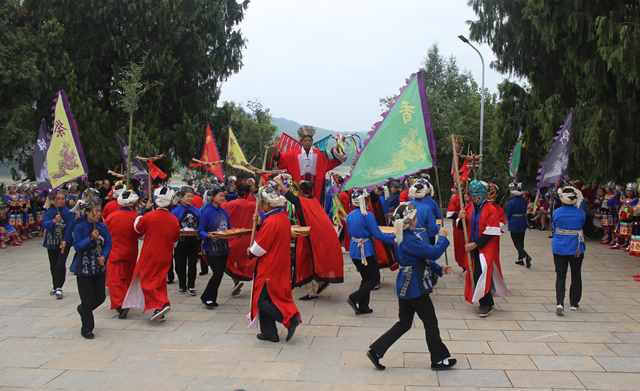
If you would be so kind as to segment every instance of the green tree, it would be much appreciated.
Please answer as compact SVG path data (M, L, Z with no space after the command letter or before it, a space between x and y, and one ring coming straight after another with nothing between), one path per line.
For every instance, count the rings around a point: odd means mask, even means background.
M136 152L164 152L184 164L196 153L193 147L202 137L202 127L214 114L222 83L242 66L242 50L246 42L238 27L248 6L248 1L224 0L139 0L135 1L97 0L74 1L70 0L8 0L0 3L0 99L0 159L17 159L23 167L28 167L29 161L23 150L33 144L40 117L50 118L51 100L57 90L63 87L69 96L92 175L100 175L121 162L114 136L127 134L128 115L118 108L117 80L131 62L139 63L146 57L142 79L159 85L141 98L135 117L134 144L141 147Z
M519 90L508 85L501 93L501 100L508 102L517 98L526 101L525 127L529 148L523 159L532 159L537 164L527 163L526 176L533 177L539 161L548 149L556 130L569 110L574 108L576 115L574 126L574 144L570 168L571 175L586 179L632 179L638 175L637 168L640 163L640 135L637 124L640 108L637 103L640 96L640 3L636 0L609 1L493 0L470 0L469 4L477 14L478 19L470 23L472 39L489 44L498 58L494 65L497 70L525 77L531 87ZM501 123L506 124L513 115L506 102L499 114ZM497 137L492 146L495 151L505 147L506 139L502 145Z

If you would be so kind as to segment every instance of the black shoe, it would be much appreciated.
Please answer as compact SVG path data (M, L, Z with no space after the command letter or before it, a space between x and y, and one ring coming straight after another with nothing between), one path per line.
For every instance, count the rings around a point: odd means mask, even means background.
M167 284L173 284L174 282L174 280L172 279L168 280L167 279Z
M239 282L236 283L233 288L231 294L232 297L238 296L241 292L244 283L239 281Z
M369 358L369 359L377 370L381 370L381 371L386 369L386 367L380 363L380 359L382 358L377 353L370 349L366 354L367 358Z
M304 301L308 301L317 299L319 297L316 295L311 294L307 294L299 298L299 300Z
M91 340L95 338L95 335L91 332L81 332L82 338L83 336L86 340L87 339Z
M270 342L277 343L279 342L279 338L276 334L276 336L267 336L261 333L260 333L256 336L258 340L264 341L268 341Z
M167 304L160 309L156 309L150 319L152 321L162 321L166 320L166 316L165 316L171 309L170 305Z
M123 308L119 308L117 309L118 313L118 318L121 319L126 319L128 315L129 311L129 309L128 308L122 309Z
M456 365L457 361L455 358L448 358L446 363L442 362L446 360L444 360L438 363L432 363L431 366L432 370L437 370L435 371L442 370L446 370L450 369L454 366Z
M329 285L329 282L322 282L319 286L316 293L318 295L322 293Z
M81 307L81 305L78 305L77 308L76 308L79 315L82 316Z
M488 316L493 310L494 309L493 306L481 306L478 313L479 317L484 318Z
M376 291L380 289L381 288L381 284L379 283L375 286L374 286L372 290Z
M529 256L527 256L526 259L526 266L527 268L531 268L531 264L532 258Z
M203 275L207 275L208 273L208 271L202 271L198 274L202 276Z
M218 307L218 303L214 301L210 300L206 300L208 301L203 301L203 303L207 309L213 309L217 307Z
M350 296L347 301L347 302L351 307L356 315L358 315L359 311L359 310L356 304Z
M524 261L521 259L517 259L519 260L515 262L516 265L520 265L522 266L524 265Z
M293 337L297 328L301 323L300 319L297 316L292 319L291 319L286 338L287 343L292 337Z
M359 309L356 314L357 315L368 314L373 313L373 309L369 308L365 309Z

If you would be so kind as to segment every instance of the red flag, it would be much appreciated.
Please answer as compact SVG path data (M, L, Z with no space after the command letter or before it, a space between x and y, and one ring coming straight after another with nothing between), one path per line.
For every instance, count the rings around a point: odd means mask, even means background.
M302 149L302 145L295 139L286 133L284 132L280 134L280 135L276 144L275 149L280 153L294 152L298 152ZM275 167L272 156L270 156L267 162L267 168L271 169Z
M153 180L159 178L163 180L167 178L167 174L160 169L153 161L149 160L146 161L149 173L149 174Z
M221 160L213 133L210 124L207 124L205 132L205 140L200 160L206 162L212 162ZM211 165L206 168L208 172L216 176L219 180L224 181L224 174L221 163L215 165ZM194 167L202 167L202 164L193 163L189 166Z

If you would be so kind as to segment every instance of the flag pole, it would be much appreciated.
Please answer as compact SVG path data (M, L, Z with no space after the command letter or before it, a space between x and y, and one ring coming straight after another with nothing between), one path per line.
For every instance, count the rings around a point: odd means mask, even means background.
M453 155L454 180L456 185L457 192L459 197L461 211L465 211L464 197L462 192L462 188L459 175L457 143L454 135L452 134L451 136ZM470 278L472 290L475 290L475 284L473 278L473 266L469 252L466 250L466 246L468 243L468 232L466 222L466 215L465 219L461 219L463 230L465 249L466 253L467 251L467 273L471 273Z
M442 214L443 206L442 195L439 177L439 173L437 165L434 165L434 171L436 179L436 184L438 188L438 198L439 200L438 205L441 212ZM444 252L445 258L445 263L447 266L449 265L448 252L446 251ZM442 225L444 228L444 219L442 219Z

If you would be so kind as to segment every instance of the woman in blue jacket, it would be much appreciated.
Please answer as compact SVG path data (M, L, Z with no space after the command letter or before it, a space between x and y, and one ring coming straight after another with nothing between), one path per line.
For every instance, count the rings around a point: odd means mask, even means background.
M394 241L394 235L390 234L384 234L380 230L373 213L368 213L366 206L366 202L367 194L366 190L360 190L356 189L352 191L351 199L353 204L356 208L346 217L347 228L350 235L350 256L358 272L360 273L362 280L358 290L350 294L348 299L348 303L354 311L356 315L372 313L373 311L369 306L371 292L380 282L380 275L378 263L374 248L373 240L376 239L382 241L387 244L393 245Z
M530 269L532 259L526 251L524 247L526 230L527 230L527 202L524 197L521 183L511 183L509 186L512 197L507 202L505 208L505 213L508 223L508 227L515 247L518 253L517 265L525 265L526 261L526 267Z
M581 207L582 195L580 191L572 186L564 186L557 191L562 206L554 210L552 221L552 228L553 232L552 243L556 275L556 294L557 302L556 313L559 317L564 315L565 284L568 267L571 267L570 305L570 311L578 311L582 293L581 268L586 248L583 231L586 220L586 214Z
M101 221L101 203L83 203L81 207L84 216L75 222L73 233L73 246L76 252L70 269L77 277L77 282L81 303L76 307L82 321L81 335L87 339L93 339L94 320L93 311L105 301L105 276L106 264L111 248L111 237L107 228Z
M427 345L431 358L431 369L436 370L449 369L455 365L457 360L451 357L440 336L435 310L429 295L433 287L431 272L442 273L442 269L431 259L438 259L445 251L449 244L446 230L440 229L436 244L432 246L427 238L423 239L416 232L416 219L417 211L414 205L407 203L399 205L394 214L394 225L396 229L397 257L400 266L396 286L396 292L399 299L399 321L383 335L371 344L367 356L378 370L386 369L379 361L391 346L405 333L411 329L414 316L417 313L423 323ZM452 268L446 267L444 272L449 273Z
M186 186L181 189L181 198L177 206L173 208L171 212L179 220L181 231L181 235L174 252L175 268L179 283L179 292L184 294L188 292L190 296L196 296L195 285L198 257L200 251L201 243L198 233L198 229L200 217L200 210L193 206L194 190L190 186ZM190 236L189 231L196 235Z
M225 192L224 188L218 185L213 185L213 188L207 192L207 198L211 196L211 201L204 206L201 211L198 230L200 239L203 240L203 247L207 257L207 263L212 270L213 274L201 296L201 300L208 309L212 309L218 306L217 300L218 290L224 274L229 250L227 240L217 237L213 232L222 231L231 228L228 214L221 206L225 201Z
M66 261L70 250L71 242L72 223L74 219L73 214L65 206L66 201L64 192L57 191L51 195L50 199L52 206L47 209L43 217L44 239L43 245L47 250L52 280L52 286L51 295L55 295L56 299L63 299L63 287L66 277Z

